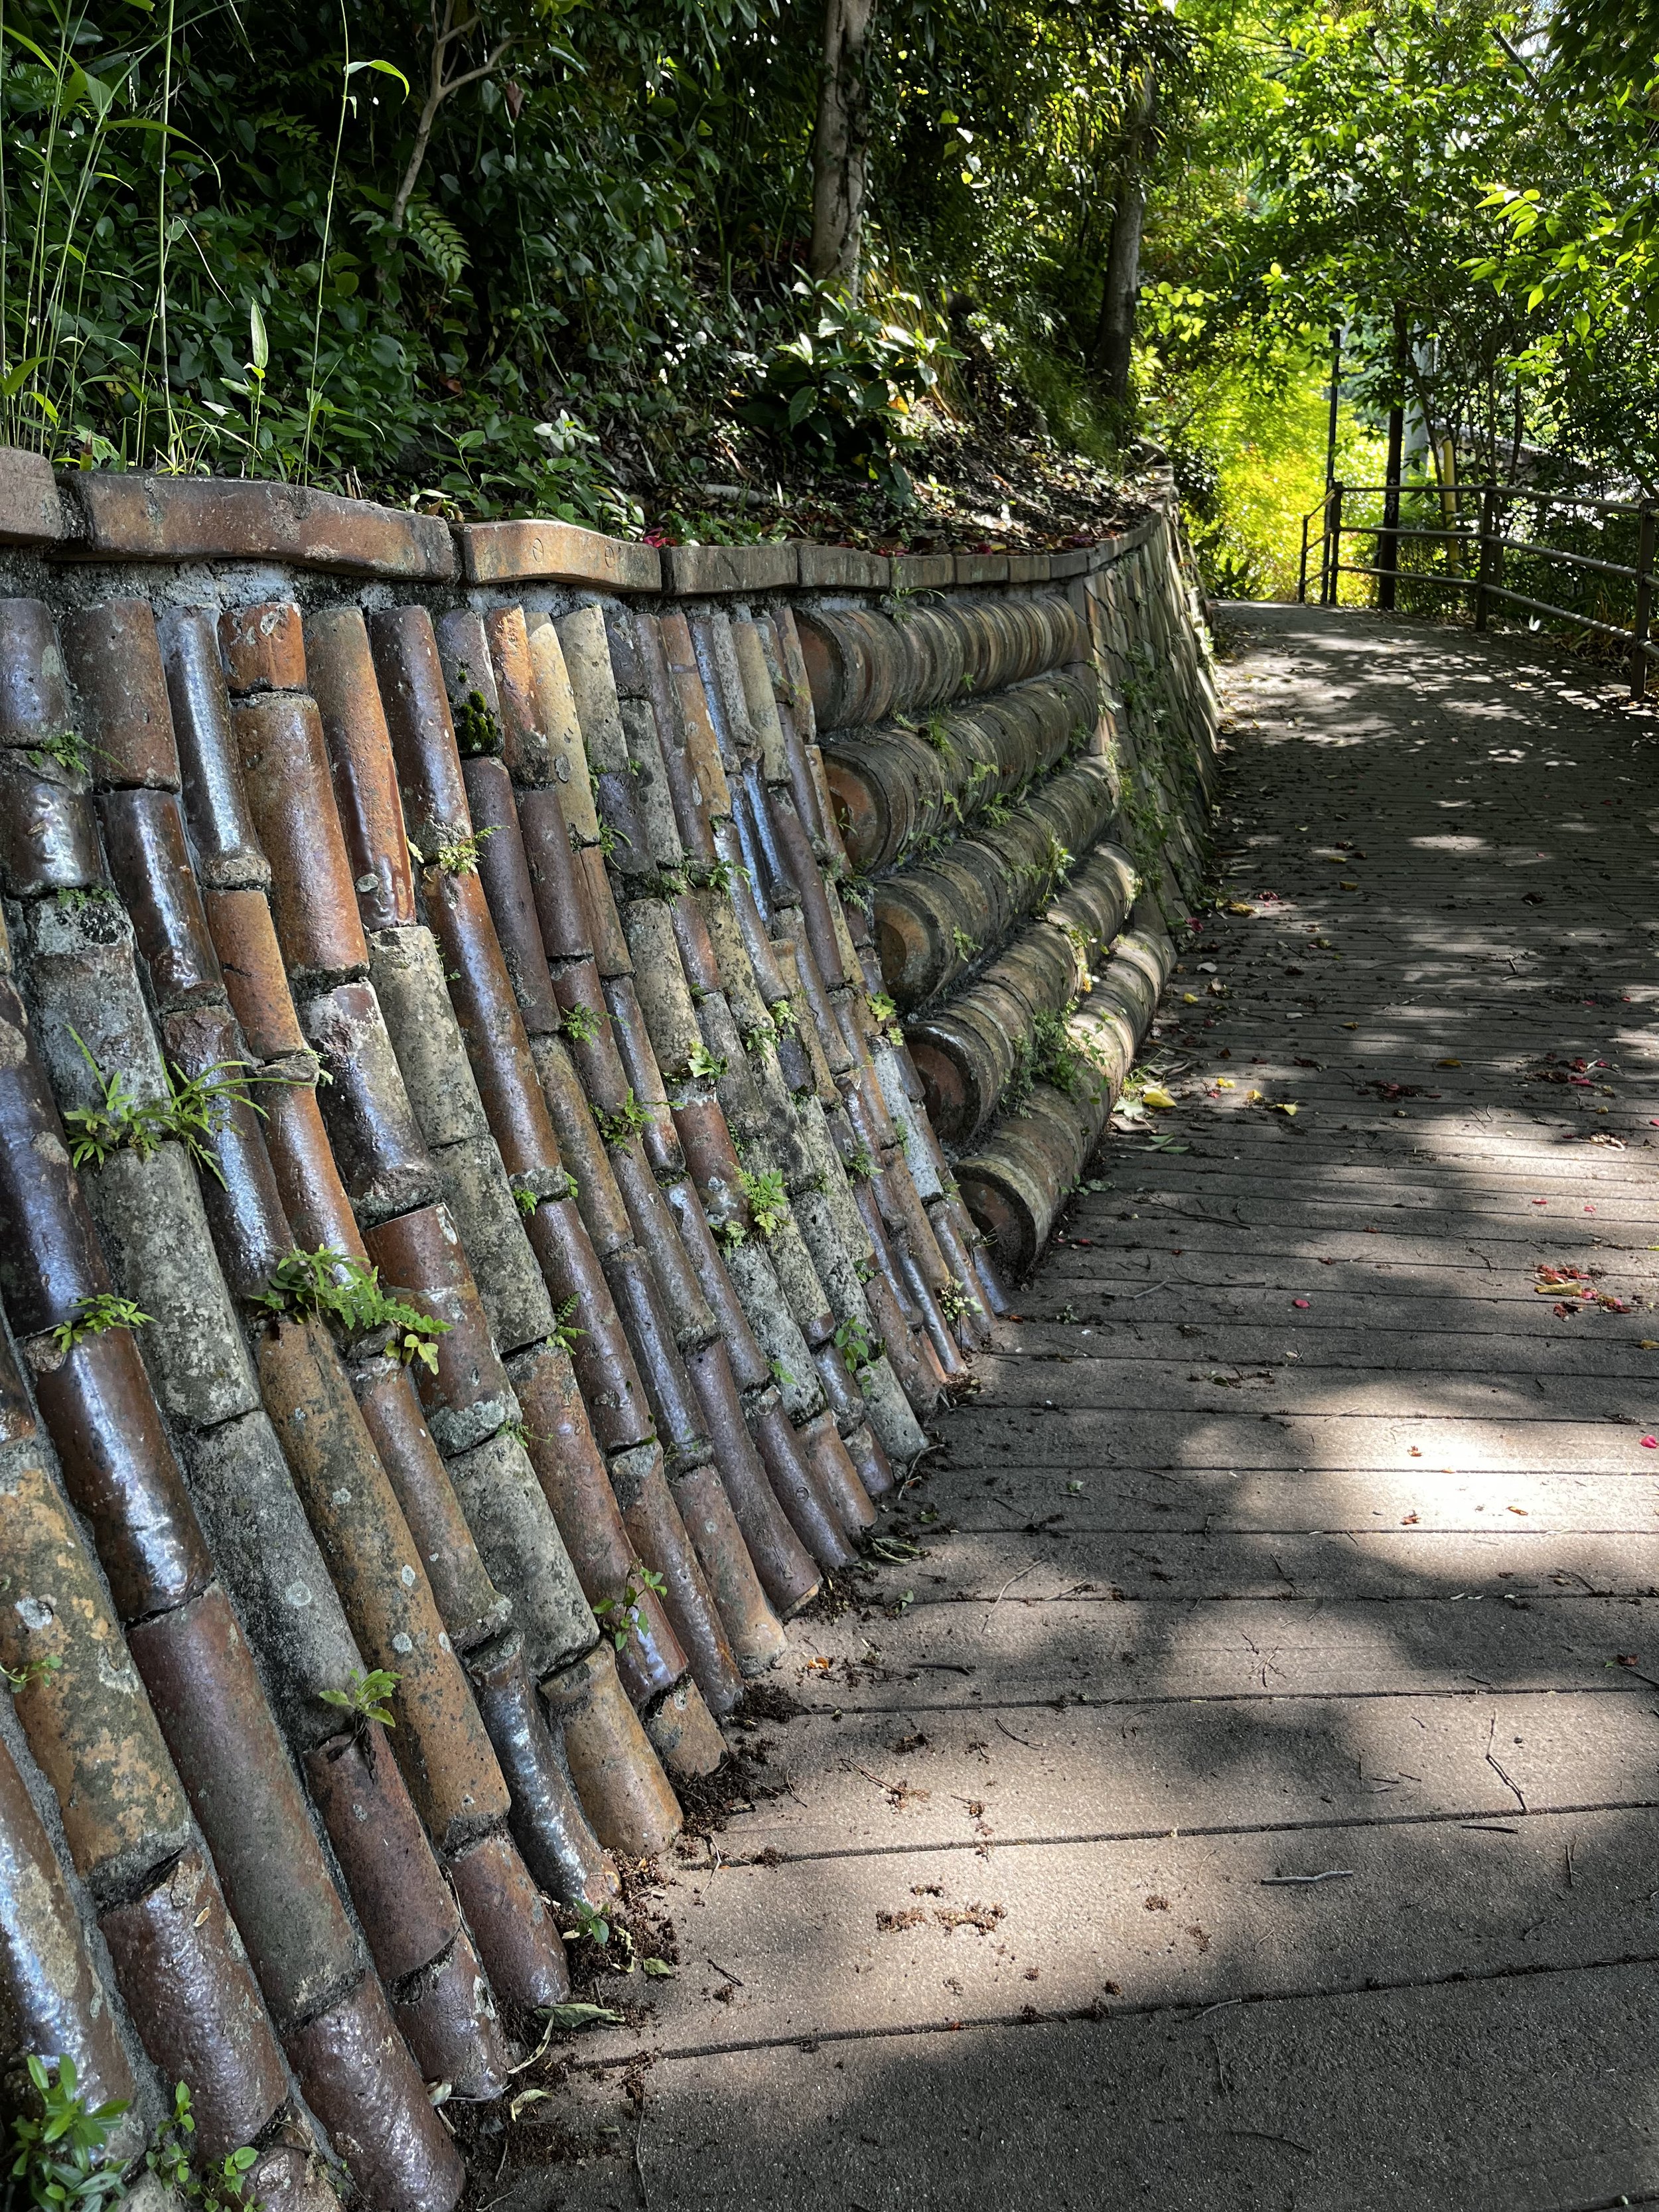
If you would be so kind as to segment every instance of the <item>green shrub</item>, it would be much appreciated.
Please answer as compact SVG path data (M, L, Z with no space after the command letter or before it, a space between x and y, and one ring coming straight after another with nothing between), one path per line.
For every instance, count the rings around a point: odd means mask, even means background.
M938 361L954 353L943 339L924 327L921 301L911 295L892 295L892 305L912 311L908 324L883 319L831 288L802 280L793 289L805 304L805 327L764 354L757 365L752 392L738 410L744 418L772 433L820 469L860 470L902 500L909 488L897 458L913 437L912 409L939 381Z

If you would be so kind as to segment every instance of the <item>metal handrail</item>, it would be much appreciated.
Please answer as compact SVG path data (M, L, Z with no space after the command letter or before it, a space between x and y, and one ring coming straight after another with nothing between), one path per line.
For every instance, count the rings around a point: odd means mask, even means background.
M1526 540L1504 539L1506 550L1536 557L1568 561L1585 568L1601 573L1633 580L1638 576L1638 570L1632 565L1604 562L1589 556L1575 553L1565 549L1547 546Z
M1307 602L1313 524L1319 523L1319 604L1334 605L1343 574L1378 578L1380 603L1391 608L1399 576L1398 555L1402 541L1456 544L1479 553L1478 574L1406 572L1413 585L1474 592L1474 627L1486 629L1491 602L1496 600L1621 641L1627 644L1632 697L1639 701L1646 696L1649 661L1659 659L1659 649L1649 638L1653 601L1656 510L1653 502L1616 501L1502 484L1349 486L1338 480L1328 486L1322 501L1303 518L1297 602ZM1639 520L1638 551L1634 567L1507 536L1498 528L1500 505L1507 500L1632 516ZM1630 580L1635 586L1632 621L1625 627L1516 592L1501 582L1503 556L1510 553L1560 562L1572 568ZM1399 501L1415 495L1452 504L1453 526L1435 528L1403 523L1399 517ZM1382 522L1344 521L1344 504L1348 496L1380 494L1387 501ZM1362 537L1374 540L1376 557L1370 563L1342 561L1342 540ZM1480 520L1463 524L1455 513L1464 499L1480 500Z
M1553 494L1522 485L1463 482L1443 487L1435 483L1363 485L1344 484L1346 491L1364 495L1396 490L1401 496L1420 495L1443 500L1484 495L1488 492L1503 496L1530 500L1536 503L1595 509L1600 512L1639 514L1644 502L1609 501L1579 494Z

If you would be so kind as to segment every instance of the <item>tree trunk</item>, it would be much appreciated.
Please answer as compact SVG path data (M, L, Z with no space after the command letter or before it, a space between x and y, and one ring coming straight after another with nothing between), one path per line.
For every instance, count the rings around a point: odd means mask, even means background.
M1128 400L1139 279L1139 258L1146 200L1145 160L1155 106L1155 88L1150 74L1126 131L1112 232L1107 254L1094 359L1108 398L1121 402Z
M812 145L813 212L810 269L815 278L837 280L855 300L860 288L862 222L867 162L867 91L865 70L866 40L874 0L825 0L823 46L817 117Z

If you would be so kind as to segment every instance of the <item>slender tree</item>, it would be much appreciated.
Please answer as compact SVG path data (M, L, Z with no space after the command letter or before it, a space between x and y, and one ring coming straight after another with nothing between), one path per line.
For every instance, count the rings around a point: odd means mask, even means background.
M866 51L874 0L826 0L817 114L812 144L813 204L810 265L813 276L839 282L855 300L860 289L863 217L868 153L868 96Z
M465 58L467 42L482 33L480 10L461 0L444 0L441 11L437 0L429 0L430 52L427 82L412 144L391 210L390 227L393 233L401 232L426 159L438 112L445 102L462 88L496 75L502 59L521 32L511 28L496 36L483 31L481 59L469 66Z
M1122 404L1128 400L1139 279L1140 252L1147 195L1146 171L1156 115L1156 82L1149 67L1127 113L1122 140L1112 228L1107 252L1094 358L1108 397Z

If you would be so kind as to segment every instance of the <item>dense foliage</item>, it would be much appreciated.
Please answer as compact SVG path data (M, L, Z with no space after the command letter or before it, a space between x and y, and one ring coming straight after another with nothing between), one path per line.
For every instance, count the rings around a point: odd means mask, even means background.
M1633 497L1659 489L1659 380L1655 26L1622 0L1547 9L1510 0L1386 0L1340 9L1288 0L1285 5L1226 13L1207 27L1212 96L1167 179L1148 236L1142 392L1197 501L1214 572L1247 587L1283 588L1294 554L1291 507L1313 505L1323 481L1322 396L1334 332L1342 338L1345 466L1376 482L1383 451L1374 437L1396 402L1406 410L1407 477L1524 479ZM1249 525L1265 490L1281 517L1271 538Z
M890 0L872 70L872 219L862 314L803 283L821 8L810 0L339 0L321 8L228 0L5 0L0 52L0 297L6 434L90 464L248 470L447 501L477 513L533 506L627 527L641 497L672 514L678 482L734 475L737 424L760 423L782 455L895 478L913 407L944 364L967 396L988 358L1015 380L1024 354L1082 356L1124 90L1152 62L1178 75L1187 34L1157 0ZM1072 385L1051 370L1046 388L1063 404Z
M866 279L859 301L806 278L822 0L276 0L256 14L238 0L0 0L0 432L83 465L247 470L483 514L540 508L616 527L714 535L780 526L778 486L839 478L890 518L964 425L994 454L1044 436L1108 462L1137 420L1171 448L1212 580L1237 590L1287 588L1298 516L1320 494L1330 335L1342 335L1344 468L1376 475L1389 406L1404 406L1416 473L1527 474L1628 491L1659 481L1659 217L1651 0L878 0L870 53ZM1103 266L1127 162L1150 182L1134 405L1127 415L1100 396ZM992 529L1018 496L992 465L969 520Z

